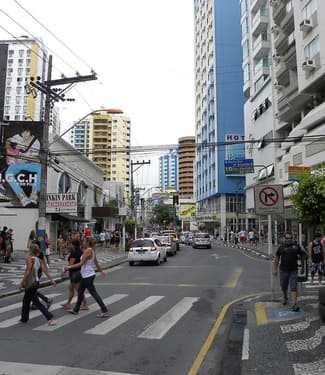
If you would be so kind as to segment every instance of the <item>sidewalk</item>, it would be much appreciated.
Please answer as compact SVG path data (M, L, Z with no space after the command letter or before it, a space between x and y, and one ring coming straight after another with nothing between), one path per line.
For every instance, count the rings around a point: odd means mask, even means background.
M13 254L14 261L7 263L0 261L0 298L24 292L17 288L25 271L25 262L26 250L15 250ZM121 249L116 253L112 252L109 248L101 248L97 247L96 252L97 258L103 269L106 269L127 261L127 253ZM58 283L68 279L68 273L66 273L62 276L63 269L68 263L67 259L62 259L56 254L51 254L49 268L50 268L50 272L54 280ZM41 280L41 286L45 286L50 284L45 275Z

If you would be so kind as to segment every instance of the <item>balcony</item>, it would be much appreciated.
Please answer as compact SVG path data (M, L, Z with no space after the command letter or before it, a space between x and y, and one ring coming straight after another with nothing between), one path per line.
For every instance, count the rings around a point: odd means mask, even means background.
M253 19L252 22L252 32L254 36L257 36L267 29L269 22L269 15L267 9L260 9L256 14Z
M268 55L270 48L270 41L268 38L267 32L264 32L259 35L259 37L254 41L253 46L253 58L257 60L259 60L263 57Z
M270 73L270 66L268 57L264 57L255 65L254 70L254 79L257 80L263 75L269 75Z
M264 7L265 7L266 0L251 0L250 10L254 13L260 9Z

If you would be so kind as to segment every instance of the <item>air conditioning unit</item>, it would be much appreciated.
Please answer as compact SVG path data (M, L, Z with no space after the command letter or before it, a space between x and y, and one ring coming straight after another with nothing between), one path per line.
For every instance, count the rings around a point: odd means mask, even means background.
M275 53L272 55L272 60L276 63L280 62L281 58L279 54Z
M277 82L276 80L274 83L274 88L277 90L279 90L283 88L283 85L279 84L278 80Z
M304 19L300 24L300 30L304 32L306 32L312 29L312 27L313 27L310 19Z
M280 0L269 0L270 6L272 6L273 7L278 5L279 1Z
M276 34L280 33L279 32L279 26L275 24L271 27L271 33Z
M316 67L315 63L313 59L306 59L302 64L302 70L309 72L313 71Z

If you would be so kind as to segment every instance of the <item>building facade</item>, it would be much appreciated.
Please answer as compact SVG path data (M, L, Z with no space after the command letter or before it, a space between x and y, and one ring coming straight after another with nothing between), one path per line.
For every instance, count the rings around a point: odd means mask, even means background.
M45 78L47 55L42 42L38 40L26 37L21 37L20 39L0 41L0 120L9 121L40 121L42 117L42 109L45 98L43 93L35 90L30 84L30 79L39 77L43 81Z
M194 198L194 176L195 154L195 136L186 136L178 139L178 148L179 152L178 161L178 192L180 198Z
M242 57L240 19L240 9L238 0L195 0L194 5L195 27L195 127L196 149L195 182L195 196L197 204L197 221L210 222L213 227L218 227L219 233L224 233L229 229L239 225L239 214L245 210L244 199L245 176L226 176L225 171L225 160L244 158L244 144L239 147L231 147L228 143L236 139L244 140L244 129L243 112L244 96L242 91L243 83L241 65Z
M130 118L124 115L122 110L116 109L109 109L94 112L81 122L74 127L70 134L70 138L71 142L77 150L81 150L98 166L103 170L103 174L104 181L123 182L125 189L125 198L128 199L130 194L130 133L131 127Z
M159 157L159 182L161 189L163 192L169 189L173 190L178 191L178 150L170 150L168 154Z

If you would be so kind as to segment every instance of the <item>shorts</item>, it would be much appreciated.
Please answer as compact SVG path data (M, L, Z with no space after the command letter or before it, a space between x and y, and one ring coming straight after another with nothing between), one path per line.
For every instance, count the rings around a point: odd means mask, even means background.
M312 263L310 267L310 269L311 275L315 275L318 272L319 275L322 275L323 273L323 263L321 262L319 263Z
M45 251L45 255L49 256L51 254L50 249L51 248L46 248Z
M297 292L298 275L298 271L297 270L293 271L284 271L280 270L280 283L282 290L287 290L289 285L290 285L290 290L293 292Z

